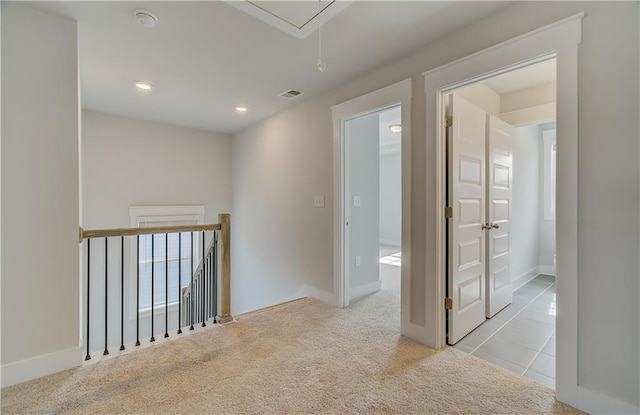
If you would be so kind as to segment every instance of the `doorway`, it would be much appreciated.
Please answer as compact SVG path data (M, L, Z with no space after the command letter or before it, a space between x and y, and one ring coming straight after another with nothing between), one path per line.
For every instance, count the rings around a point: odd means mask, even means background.
M366 296L382 289L399 297L402 244L402 150L401 142L402 122L402 108L400 104L343 121L345 199L344 209L346 218L345 235L345 273L349 301Z
M532 379L549 387L555 387L555 161L556 59L548 59L452 91L446 96L447 126L447 205L451 207L448 213L446 241L447 273L447 343L458 349Z
M378 269L384 264L380 264L380 236L387 234L380 223L380 186L379 167L384 162L379 159L386 148L395 147L400 164L400 190L396 179L395 189L400 195L399 211L400 230L395 230L395 236L381 242L391 242L391 246L399 243L400 250L395 246L390 253L383 249L383 254L396 255L400 262L393 265L396 275L399 267L400 275L399 281L401 328L402 334L409 335L416 330L409 317L409 301L410 261L406 260L410 251L411 237L411 174L410 163L411 157L410 122L412 86L411 78L332 107L334 131L334 207L336 214L334 218L334 304L339 307L348 306L351 299L367 293L363 288L370 290L376 286L384 286L385 275L380 276ZM356 149L351 149L346 136L355 128L370 129L373 134L377 134L378 145L375 149L369 148L369 161L375 161L378 167L378 173L370 173L364 177L362 190L350 190L353 172L346 163L364 158ZM371 268L370 274L361 275L365 258L352 248L350 240L357 224L349 219L355 210L373 207L377 206L378 216L369 220L368 230L378 235L369 235L367 242L367 261ZM395 137L394 144L380 137L389 134ZM371 188L377 189L377 194L367 195L363 194ZM374 275L378 281L364 281ZM356 151L356 157L350 157L350 152ZM358 255L360 266L355 266ZM376 186L370 186L371 182L376 182ZM355 188L356 184L352 182L351 187ZM375 117L379 121L371 122Z
M350 302L383 289L399 296L400 290L400 280L402 241L401 142L401 104L379 110L343 121L344 169L343 179L345 192L344 204L345 220L345 279L348 281L346 299Z

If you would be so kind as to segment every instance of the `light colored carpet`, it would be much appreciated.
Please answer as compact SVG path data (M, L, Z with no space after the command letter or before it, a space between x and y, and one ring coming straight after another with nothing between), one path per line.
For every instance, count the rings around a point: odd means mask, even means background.
M381 291L357 302L347 309L336 309L313 299L304 299L237 317L237 321L143 350L3 389L1 406L3 414L33 413L166 413L221 414L279 414L283 413L376 414L480 413L485 414L572 414L580 412L555 400L553 391L532 381L451 348L436 352L399 335L399 309L397 292Z

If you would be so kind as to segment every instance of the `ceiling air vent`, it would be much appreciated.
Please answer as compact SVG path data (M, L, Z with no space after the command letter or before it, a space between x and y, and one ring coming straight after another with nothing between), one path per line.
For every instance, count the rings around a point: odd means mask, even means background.
M290 89L290 90L284 92L278 95L281 97L290 100L295 98L303 94L303 92L294 89Z

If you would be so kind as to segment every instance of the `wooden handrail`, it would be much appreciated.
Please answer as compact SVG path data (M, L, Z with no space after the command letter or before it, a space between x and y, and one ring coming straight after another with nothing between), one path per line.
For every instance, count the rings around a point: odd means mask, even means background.
M193 225L158 227L130 228L123 228L88 230L84 230L81 226L79 229L80 244L84 239L95 238L129 236L170 233L206 231L221 231L221 273L220 277L221 285L221 314L217 317L217 321L221 323L226 323L234 320L230 312L231 291L230 286L231 282L230 227L230 214L219 214L219 224Z
M132 228L118 228L108 229L86 230L80 227L80 243L84 239L91 238L108 237L129 236L170 233L207 231L222 230L222 224L206 224L204 225L184 225L176 226L154 227Z

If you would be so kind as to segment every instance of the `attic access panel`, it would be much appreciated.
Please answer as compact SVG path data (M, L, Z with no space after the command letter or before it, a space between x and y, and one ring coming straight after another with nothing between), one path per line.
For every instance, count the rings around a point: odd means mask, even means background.
M249 0L237 1L229 0L228 4L282 31L299 39L304 39L316 30L321 25L327 22L349 6L353 1L339 1L335 0L315 1L271 1Z

